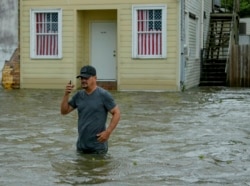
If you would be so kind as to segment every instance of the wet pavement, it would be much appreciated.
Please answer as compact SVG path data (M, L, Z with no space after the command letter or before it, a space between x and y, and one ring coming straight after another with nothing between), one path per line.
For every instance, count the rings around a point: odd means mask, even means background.
M66 116L60 116L60 106L63 90L8 90L0 89L0 186L49 186L60 185L64 186L77 185L132 186L137 185L141 186L188 185L250 185L250 89L239 88L209 87L201 87L182 92L111 92L122 110L121 121L109 140L109 152L106 156L82 155L75 152L77 114L74 112Z

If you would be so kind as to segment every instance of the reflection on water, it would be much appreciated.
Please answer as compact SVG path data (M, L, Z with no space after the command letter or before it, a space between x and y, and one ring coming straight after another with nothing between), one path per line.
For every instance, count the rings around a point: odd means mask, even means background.
M59 108L63 90L8 90L0 89L0 185L6 186L23 185L27 186L32 185L50 186L59 185L67 186L72 185L112 185L116 186L131 185L220 185L250 185L250 152L249 148L250 142L249 108L250 98L250 89L243 89L203 87L189 90L183 93L163 92L112 92L122 111L122 117L119 125L112 135L109 144L109 152L106 156L96 155L84 155L76 153L75 146L77 135L76 126L77 116L75 112L67 116L61 116Z

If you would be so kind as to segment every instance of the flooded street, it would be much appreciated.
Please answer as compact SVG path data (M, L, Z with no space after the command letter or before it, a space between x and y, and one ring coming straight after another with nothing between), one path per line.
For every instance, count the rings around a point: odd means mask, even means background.
M64 186L79 185L128 186L132 186L199 185L233 185L237 186L242 185L250 186L250 89L201 87L179 93L165 92L111 92L120 107L122 114L121 121L109 140L109 153L105 157L78 154L75 150L75 146L77 135L77 116L76 111L66 116L60 115L60 104L64 90L8 90L0 89L0 186L51 186L60 185Z

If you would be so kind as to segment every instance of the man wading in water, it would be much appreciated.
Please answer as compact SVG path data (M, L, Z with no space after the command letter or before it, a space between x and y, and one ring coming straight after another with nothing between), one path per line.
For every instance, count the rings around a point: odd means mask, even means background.
M80 79L83 90L80 90L74 94L72 98L69 101L69 96L75 86L71 84L71 82L67 84L63 98L61 104L61 114L65 115L76 109L78 110L78 137L76 145L77 151L84 153L93 154L103 154L107 153L108 149L108 140L112 132L116 127L120 119L120 109L116 104L110 93L102 88L97 86L96 79L96 69L93 67L88 65L81 68L80 74L76 77ZM106 124L108 112L111 113L112 117L109 124L106 129Z

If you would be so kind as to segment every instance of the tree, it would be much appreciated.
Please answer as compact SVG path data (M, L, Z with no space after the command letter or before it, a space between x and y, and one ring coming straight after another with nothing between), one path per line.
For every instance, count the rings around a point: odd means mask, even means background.
M240 12L239 13L240 17L250 17L250 4L249 0L241 0L240 5Z
M242 17L250 17L250 1L248 0L240 0L240 7L239 16ZM221 3L222 8L224 8L230 11L234 10L233 9L234 3L235 0L222 0Z

